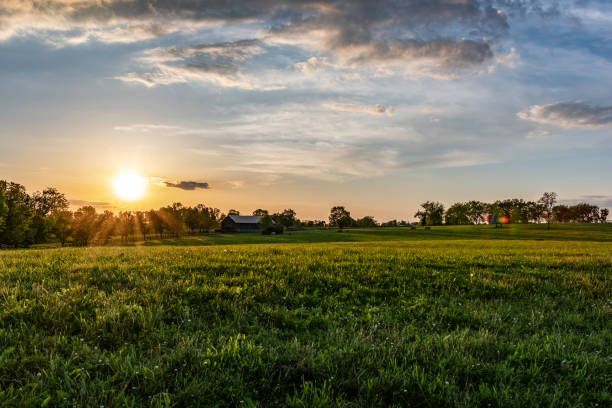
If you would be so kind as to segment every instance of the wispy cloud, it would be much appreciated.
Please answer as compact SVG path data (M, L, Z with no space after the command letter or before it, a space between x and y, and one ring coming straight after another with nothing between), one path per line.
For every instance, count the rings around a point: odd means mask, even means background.
M331 109L346 112L368 113L374 115L392 115L394 108L390 105L386 106L379 104L368 106L358 105L349 103L347 104L332 104L327 106Z
M600 106L590 105L580 101L575 102L559 102L546 105L537 105L531 106L528 110L518 113L518 117L522 119L545 124L548 124L571 128L572 127L599 127L612 125L612 106Z

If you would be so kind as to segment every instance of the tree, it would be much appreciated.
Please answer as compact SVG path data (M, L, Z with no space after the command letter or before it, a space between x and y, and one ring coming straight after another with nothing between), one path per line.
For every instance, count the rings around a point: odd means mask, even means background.
M24 186L16 183L0 180L0 196L2 196L4 217L3 215L3 227L0 233L0 244L15 246L27 246L29 243L28 239L29 231L31 225L35 210L31 197L27 194Z
M50 216L53 232L57 238L60 242L61 246L63 247L72 233L73 221L73 216L71 212L67 210L62 210L60 211L54 211Z
M604 223L606 223L607 222L607 218L609 214L609 210L606 208L602 208L600 211L599 222Z
M543 214L547 221L548 228L550 231L550 226L553 215L553 208L557 198L557 194L554 192L545 192L542 196L537 202L543 205L544 210Z
M98 220L98 216L94 207L90 206L85 206L78 209L74 214L74 237L76 242L80 245L87 246L96 234L99 225Z
M152 210L147 211L147 220L151 227L152 231L156 234L161 238L163 237L164 227L164 223L158 211Z
M259 223L262 234L266 235L275 234L282 234L284 230L284 226L277 222L268 214L264 214L262 217L261 215Z
M198 228L201 223L201 217L202 215L198 209L190 207L184 210L184 220L191 233L194 233Z
M46 242L53 230L51 223L51 218L48 217L52 212L63 211L68 209L68 201L63 193L54 188L48 188L40 192L35 192L32 196L32 201L35 209L30 230L30 238L33 242L38 243Z
M230 209L228 212L228 215L240 215L240 212L239 211L234 209Z
M98 239L102 239L104 245L108 244L111 240L115 234L118 228L118 220L114 213L108 210L107 210L97 217L96 226Z
M442 225L444 212L444 205L438 202L432 202L428 201L420 205L424 209L417 211L414 216L420 218L420 222L422 226L437 225Z
M6 219L8 212L8 207L6 197L4 196L4 192L1 188L0 191L0 233L1 235L6 225Z
M148 222L147 213L142 211L136 211L135 214L136 225L136 229L142 236L144 241L148 240L147 239L147 234L149 233L150 227L149 223Z
M332 226L337 226L342 231L343 227L351 225L353 220L350 216L350 212L346 210L343 206L335 206L330 210L329 223Z
M467 216L471 224L479 224L484 221L485 209L485 204L479 201L472 200L466 203L467 207Z
M134 232L136 223L134 215L129 211L120 212L118 218L118 227L119 233L123 241L127 242Z
M286 209L280 213L276 213L272 215L272 219L277 223L287 228L288 228L294 225L298 222L295 211L291 209Z
M362 228L378 227L378 224L374 218L375 217L369 216L364 216L363 218L359 219L356 220L355 225Z
M261 209L257 209L253 211L252 215L254 216L258 216L262 217L267 215L269 214L267 210Z
M455 203L450 207L446 210L445 217L445 223L448 225L465 225L472 224L469 216L470 210L469 204L465 203Z

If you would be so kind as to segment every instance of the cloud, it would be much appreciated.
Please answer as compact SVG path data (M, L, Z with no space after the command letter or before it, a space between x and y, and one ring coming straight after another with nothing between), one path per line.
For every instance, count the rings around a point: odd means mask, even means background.
M519 118L539 123L555 125L568 128L577 127L583 127L587 128L607 126L612 126L612 106L597 106L587 104L581 101L575 102L559 102L546 105L533 105L526 111L517 113Z
M251 2L238 0L188 1L156 0L32 0L28 1L6 0L0 6L0 40L18 36L34 36L59 46L80 44L92 40L108 43L145 41L173 34L192 35L202 28L216 26L221 37L226 32L249 32L258 36L259 40L247 39L196 45L190 47L154 49L149 56L150 71L124 73L119 79L151 86L201 80L224 86L254 89L268 89L264 85L245 75L239 66L250 62L253 56L265 52L261 44L298 46L315 54L305 62L291 63L298 69L308 73L327 68L355 69L370 65L377 66L418 64L400 74L416 74L448 79L463 75L484 72L477 68L484 64L497 63L494 47L509 31L507 9L517 15L528 10L522 2L491 0L382 0L374 3L370 0L262 0ZM548 10L537 2L530 2L529 12Z
M264 52L261 43L257 40L252 39L232 42L206 43L181 48L173 47L159 47L145 51L144 56L138 60L146 71L139 73L133 72L115 77L121 81L139 83L149 87L194 81L207 82L213 83L219 86L258 90L273 90L283 88L279 86L262 84L257 78L251 77L241 72L241 66L255 56Z
M353 104L335 104L331 105L328 105L329 109L347 112L351 112L366 113L374 115L380 115L385 114L389 116L393 114L393 107L390 105L385 107L384 105L378 104L371 106L364 106Z
M189 191L192 191L198 189L210 189L209 183L205 182L186 181L182 181L174 182L162 181L163 185L167 187L171 187Z

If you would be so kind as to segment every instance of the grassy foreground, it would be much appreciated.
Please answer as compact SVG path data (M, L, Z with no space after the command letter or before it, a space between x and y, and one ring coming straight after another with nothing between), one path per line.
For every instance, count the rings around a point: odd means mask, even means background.
M368 407L372 406L599 407L612 405L612 243L596 234L592 240L435 239L330 243L180 247L156 246L0 251L0 406L114 407L119 406L213 406Z

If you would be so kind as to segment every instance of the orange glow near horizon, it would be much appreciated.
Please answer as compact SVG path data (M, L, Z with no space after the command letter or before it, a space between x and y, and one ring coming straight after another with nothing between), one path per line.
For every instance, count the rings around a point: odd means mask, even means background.
M122 172L115 177L113 181L114 192L117 197L123 201L128 202L136 201L142 199L146 193L146 188L148 183L147 179L140 176L134 172Z

